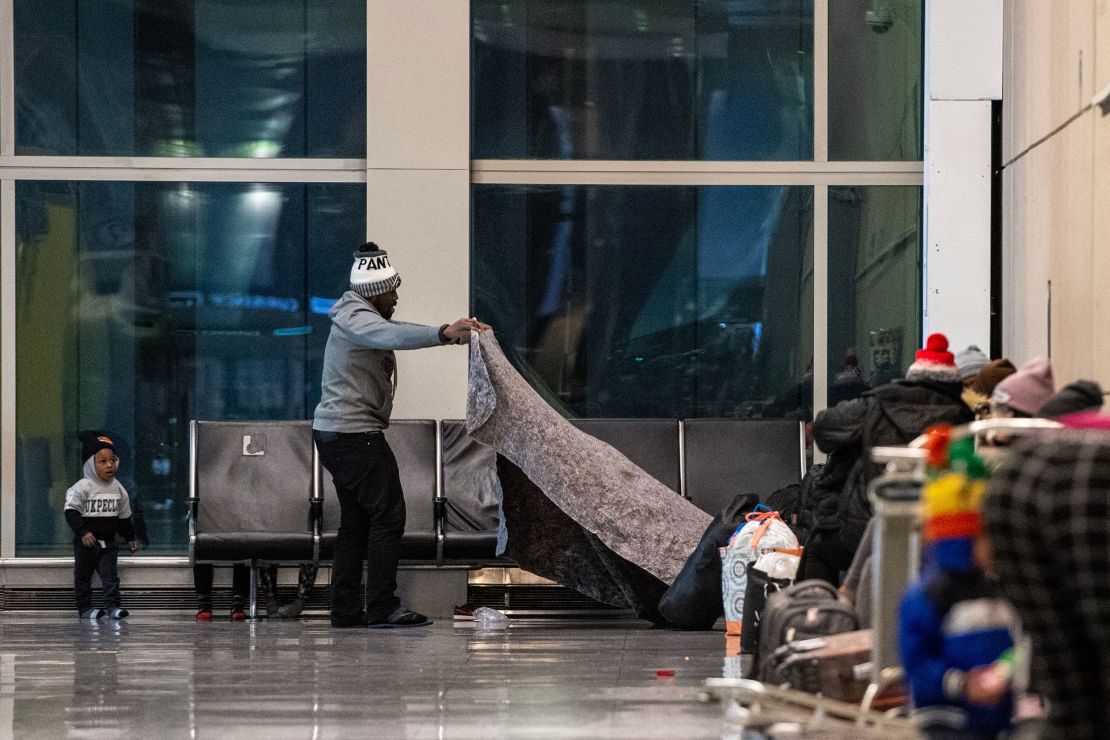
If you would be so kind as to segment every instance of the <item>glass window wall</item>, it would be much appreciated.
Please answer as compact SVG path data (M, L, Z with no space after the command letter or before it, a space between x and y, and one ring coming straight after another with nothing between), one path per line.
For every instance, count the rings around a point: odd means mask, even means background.
M27 155L222 157L365 157L366 13L362 0L240 0L187 0L175 3L162 0L14 0L16 122L16 154Z
M474 314L493 324L508 356L539 392L568 417L808 417L811 406L812 298L812 187L497 186L473 187L472 296Z
M342 184L215 184L100 182L20 182L16 191L17 264L16 339L17 555L65 554L72 536L62 516L65 490L82 475L76 431L85 428L107 429L121 445L121 480L143 513L153 553L182 553L186 543L188 432L190 419L308 419L319 397L319 382L330 304L346 289L351 253L365 234L365 186Z
M921 346L921 187L884 186L829 187L828 277L828 406L860 395L863 391L902 376L914 359L914 351Z
M812 158L812 84L813 0L615 0L584 3L577 0L474 0L472 7L472 150L474 159L743 160L806 160Z
M495 325L506 353L533 386L566 416L812 418L813 362L827 369L829 405L903 373L921 339L921 187L829 186L827 235L827 356L814 358L813 199L821 163L792 172L718 163L704 181L687 162L810 161L814 155L814 0L471 0L471 155L476 160L532 160L527 185L494 184L496 166L471 187L471 309ZM345 287L351 251L366 234L366 187L353 184L271 184L261 162L248 185L198 181L228 177L196 157L361 158L366 157L367 11L362 0L97 0L13 0L15 83L15 137L16 155L177 157L174 168L196 169L196 182L18 182L15 191L15 441L15 538L17 556L69 555L70 534L62 516L63 492L80 476L76 431L104 427L121 441L122 477L146 520L152 554L185 552L188 420L308 418L317 400L328 307ZM922 153L922 0L834 0L828 7L828 152L837 172L859 171L862 161L920 161ZM551 160L658 161L648 185L562 185L568 168ZM311 179L330 179L335 163L288 163ZM643 181L635 165L606 166L623 183ZM129 180L160 176L135 169ZM82 181L89 163L73 160ZM870 183L893 173L869 172Z
M829 2L828 79L828 151L830 160L858 160L905 161L922 159L923 133L923 0L834 0Z

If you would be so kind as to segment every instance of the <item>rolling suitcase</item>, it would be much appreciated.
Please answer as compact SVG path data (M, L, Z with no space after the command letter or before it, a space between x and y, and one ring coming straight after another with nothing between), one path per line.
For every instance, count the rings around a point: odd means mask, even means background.
M857 670L859 666L865 666L871 660L872 630L859 630L789 643L780 655L778 670L793 688L847 702L858 703L862 698L869 682L869 672Z

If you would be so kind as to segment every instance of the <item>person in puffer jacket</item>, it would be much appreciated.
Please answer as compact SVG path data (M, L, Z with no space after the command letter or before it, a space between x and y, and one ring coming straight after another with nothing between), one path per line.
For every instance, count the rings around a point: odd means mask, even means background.
M883 469L869 460L872 447L907 444L930 427L939 424L956 425L973 421L973 414L960 397L963 389L947 339L942 333L929 335L925 348L918 351L904 378L880 386L855 399L841 403L820 413L814 423L815 444L830 456L807 504L814 525L806 541L802 572L804 578L820 578L838 585L841 572L848 570L872 513L866 487Z

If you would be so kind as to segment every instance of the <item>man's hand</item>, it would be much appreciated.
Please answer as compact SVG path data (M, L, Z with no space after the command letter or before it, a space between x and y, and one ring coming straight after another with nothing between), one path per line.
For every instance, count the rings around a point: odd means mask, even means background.
M459 344L466 344L470 342L470 331L483 331L490 330L492 327L473 318L461 318L442 330L442 334L452 343Z
M139 544L137 540L132 540L128 542L131 553L136 553L139 548Z
M81 540L82 544L88 547L97 547L97 540L94 534L90 530L82 536Z

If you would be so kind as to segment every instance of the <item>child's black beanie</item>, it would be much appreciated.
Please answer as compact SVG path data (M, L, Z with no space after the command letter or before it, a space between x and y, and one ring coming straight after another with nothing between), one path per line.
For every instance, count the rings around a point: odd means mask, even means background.
M78 433L78 438L81 442L81 459L82 463L97 453L100 449L111 449L115 454L116 450L113 440L104 432L99 430L83 430Z

